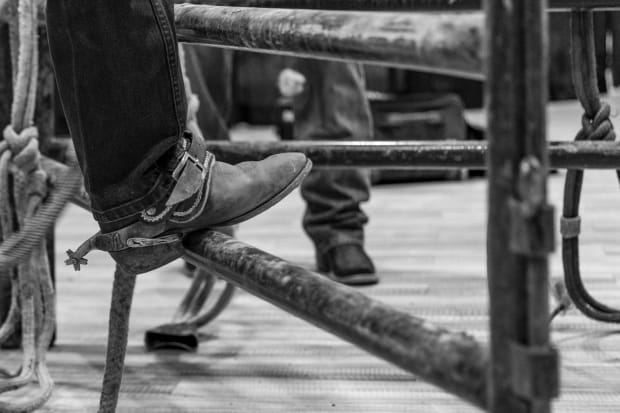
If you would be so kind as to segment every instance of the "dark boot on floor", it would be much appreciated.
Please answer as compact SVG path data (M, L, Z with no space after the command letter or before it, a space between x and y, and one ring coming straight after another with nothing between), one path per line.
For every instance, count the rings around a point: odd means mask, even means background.
M317 254L317 268L319 272L323 273L333 280L346 285L369 285L378 283L379 279L375 273L375 269L372 261L361 245L353 244L346 244L333 247L324 254Z

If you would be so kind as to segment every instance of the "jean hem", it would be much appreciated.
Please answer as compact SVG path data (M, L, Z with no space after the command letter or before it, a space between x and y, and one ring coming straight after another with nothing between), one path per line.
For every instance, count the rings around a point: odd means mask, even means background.
M165 200L170 193L175 182L173 178L167 173L162 171L149 191L144 195L136 199L111 208L100 211L93 208L92 213L94 217L98 222L108 224L124 220L133 216L148 208Z

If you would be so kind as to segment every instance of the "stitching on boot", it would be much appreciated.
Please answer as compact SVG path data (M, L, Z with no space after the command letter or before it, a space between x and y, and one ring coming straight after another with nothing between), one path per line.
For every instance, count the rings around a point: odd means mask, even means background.
M141 219L147 222L151 222L151 223L160 221L169 213L172 208L172 206L166 206L162 212L154 216L147 214L145 210L141 211L140 214Z

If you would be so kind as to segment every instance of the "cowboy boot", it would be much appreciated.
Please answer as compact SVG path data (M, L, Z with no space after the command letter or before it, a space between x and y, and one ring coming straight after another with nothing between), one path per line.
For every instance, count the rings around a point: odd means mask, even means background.
M139 274L153 270L174 260L183 254L182 240L185 234L202 229L234 225L254 217L277 203L299 185L310 170L312 163L305 155L298 153L277 154L258 162L244 162L234 165L216 161L211 153L207 151L204 140L185 135L181 141L178 152L173 158L172 177L176 182L168 199L141 211L136 221L123 227L109 230L102 225L102 230L87 240L75 252L68 250L69 259L64 262L79 271L81 265L88 263L83 257L92 249L107 251L124 270L130 273Z
M332 247L323 254L317 253L316 257L317 263L317 270L336 282L348 285L369 285L378 283L379 279L375 272L375 268L372 261L361 245L355 244L345 244Z

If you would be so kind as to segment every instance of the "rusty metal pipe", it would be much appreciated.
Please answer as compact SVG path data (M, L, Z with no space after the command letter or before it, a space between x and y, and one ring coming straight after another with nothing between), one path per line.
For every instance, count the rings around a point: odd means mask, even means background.
M265 9L181 4L175 6L175 22L178 39L183 42L198 43L214 46L334 60L352 60L366 63L406 68L482 80L482 69L483 19L480 13L474 15L460 14L443 15L435 14L343 12L316 10Z
M259 160L276 153L289 152L303 152L313 161L314 167L345 168L356 168L360 167L417 169L426 168L464 168L487 169L486 158L488 154L488 146L487 142L455 141L451 142L425 141L294 141L262 142L218 142L212 141L207 144L218 160L234 163L249 160ZM548 148L551 167L565 169L620 169L620 142L550 142ZM53 176L60 176L68 170L66 165L44 157L42 163L45 170ZM89 205L88 198L84 192L73 197L73 201L87 210Z
M349 168L356 167L416 169L421 168L467 168L486 169L485 160L488 154L488 143L483 141L354 141L289 141L267 142L219 142L211 141L208 146L218 159L233 163L248 160L260 160L272 154L292 151L305 153L313 162L315 167ZM552 168L605 169L618 169L620 165L620 142L549 142L548 149Z
M487 135L489 140L488 164L487 251L487 275L489 295L490 359L488 409L490 413L551 413L551 400L557 395L558 375L557 353L549 345L548 258L554 246L553 209L547 202L548 145L545 136L547 95L548 27L545 9L547 0L495 1L485 1L488 58L485 107L489 108Z
M355 11L464 11L473 11L481 9L481 0L175 0L175 3L185 3L209 5L241 7L280 8Z
M417 12L428 11L476 11L482 9L482 0L174 0L178 3L185 3L244 7L311 9L365 11L413 11ZM564 11L576 9L619 10L620 6L616 0L550 0L547 8L551 11Z
M205 231L192 234L185 239L186 259L198 266L214 270L224 279L300 318L309 322L452 393L480 407L486 406L487 352L473 337L434 326L425 321L371 299L356 290L340 285L321 276L215 231Z

